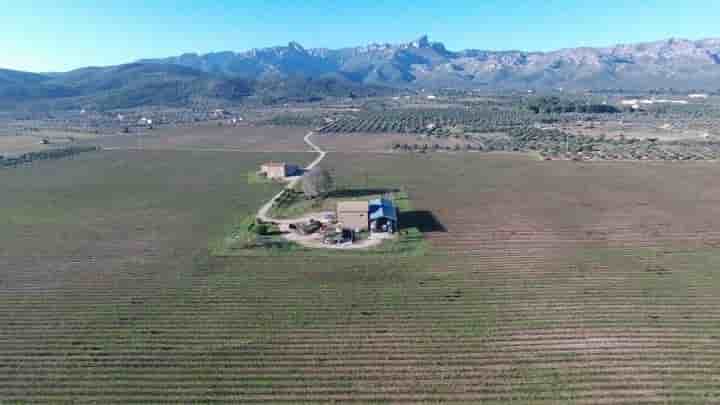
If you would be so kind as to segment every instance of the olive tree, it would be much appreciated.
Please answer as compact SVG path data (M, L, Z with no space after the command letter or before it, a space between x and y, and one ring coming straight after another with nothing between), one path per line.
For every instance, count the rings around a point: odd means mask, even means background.
M325 195L333 189L334 181L330 173L326 169L314 168L304 175L302 179L302 190L306 197L310 198L314 198Z

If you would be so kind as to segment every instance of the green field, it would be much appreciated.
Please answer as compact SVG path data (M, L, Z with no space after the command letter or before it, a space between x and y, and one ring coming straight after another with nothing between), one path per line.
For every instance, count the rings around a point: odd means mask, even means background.
M269 157L291 161L310 161L311 154L152 151L132 152L111 151L0 171L0 382L0 403L308 403L312 402L557 404L568 403L712 403L720 400L720 309L717 244L720 240L719 169L707 164L608 165L534 161L522 157L470 154L330 154L325 162L341 184L372 188L402 187L412 201L413 217L430 245L423 255L303 253L252 257L213 257L208 253L213 241L226 236L235 218L250 215L282 186L248 182L248 173Z

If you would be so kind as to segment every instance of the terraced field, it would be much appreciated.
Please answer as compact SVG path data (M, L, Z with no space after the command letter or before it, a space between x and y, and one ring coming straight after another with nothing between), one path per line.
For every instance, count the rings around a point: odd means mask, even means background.
M107 152L0 174L0 209L0 277L0 394L7 403L309 403L313 402L414 403L708 403L720 402L720 301L717 297L720 231L720 170L710 164L587 164L535 161L520 156L496 154L330 154L324 164L333 170L339 183L371 187L403 187L417 211L405 219L419 223L434 247L424 258L316 253L300 256L217 258L207 256L207 244L222 233L227 218L250 212L273 192L272 185L247 185L244 174L266 157L263 153L157 152ZM300 160L304 155L279 157Z

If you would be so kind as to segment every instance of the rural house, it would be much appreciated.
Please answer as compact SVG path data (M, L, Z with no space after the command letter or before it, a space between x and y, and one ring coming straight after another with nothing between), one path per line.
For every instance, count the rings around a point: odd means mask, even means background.
M284 162L269 162L261 165L260 173L271 179L283 179L286 177L294 176L298 175L300 171L299 167L295 165L291 165Z
M391 200L384 198L378 198L369 202L368 207L370 226L370 230L374 232L382 232L393 233L398 230L398 220L397 209Z
M357 231L365 231L369 229L368 202L366 201L342 201L337 203L337 220L345 229L349 229Z

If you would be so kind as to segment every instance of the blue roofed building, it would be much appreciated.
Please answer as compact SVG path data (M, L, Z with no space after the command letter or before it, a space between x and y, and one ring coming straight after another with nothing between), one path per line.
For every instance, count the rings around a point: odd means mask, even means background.
M371 232L384 232L393 233L398 230L398 211L393 201L385 198L380 198L369 201L368 207L370 227Z

